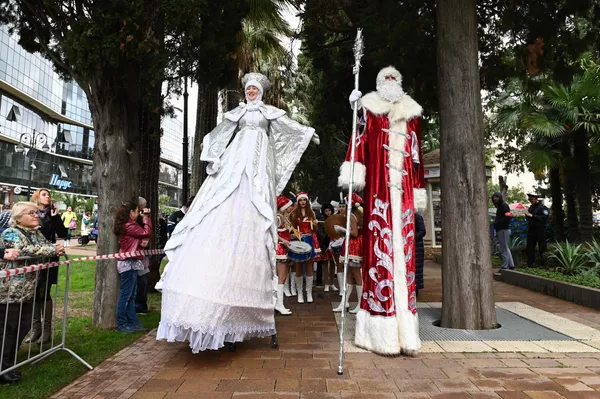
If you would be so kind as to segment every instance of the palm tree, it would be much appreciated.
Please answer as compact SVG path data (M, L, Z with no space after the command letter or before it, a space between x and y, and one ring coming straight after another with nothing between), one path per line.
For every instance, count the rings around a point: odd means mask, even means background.
M543 77L532 78L528 81L514 81L508 85L509 89L499 100L499 111L496 117L496 131L504 132L504 136L515 137L514 133L526 137L528 142L521 154L532 171L543 169L548 170L551 183L556 185L562 177L567 208L567 215L570 240L591 241L593 222L589 141L592 136L600 137L600 96L600 66L585 55L580 62L584 71L583 75L575 76L570 85L563 85L548 81ZM553 212L560 212L559 208L562 204L562 198L558 201L558 190L552 188L553 198ZM560 213L555 213L555 219Z

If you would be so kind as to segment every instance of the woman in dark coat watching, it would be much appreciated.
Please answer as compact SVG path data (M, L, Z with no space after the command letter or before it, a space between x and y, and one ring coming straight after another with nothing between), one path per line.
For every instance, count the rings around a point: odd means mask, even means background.
M32 330L31 334L26 342L35 341L39 339L41 343L49 342L51 337L53 309L51 294L51 284L57 284L58 278L58 268L56 267L41 271L38 285L45 288L45 294L37 298L33 319ZM50 243L55 244L58 236L58 238L65 238L67 235L67 231L55 205L52 202L50 191L46 189L40 189L32 193L31 202L36 203L38 207L40 230L42 234ZM49 260L52 262L59 261L58 256ZM42 329L42 316L44 325Z
M416 284L417 296L419 289L424 289L424 238L426 234L426 229L423 217L419 213L415 213L416 237Z

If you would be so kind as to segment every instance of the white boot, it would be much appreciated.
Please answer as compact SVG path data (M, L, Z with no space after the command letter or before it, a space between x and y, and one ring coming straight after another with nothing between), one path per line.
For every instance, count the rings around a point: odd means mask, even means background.
M296 287L298 302L299 303L301 304L304 303L303 290L303 277L301 276L295 278L296 283Z
M344 296L343 295L343 292L342 287L344 283L345 279L344 278L344 273L342 272L337 272L338 285L340 286L339 293L340 297Z
M362 300L363 286L361 285L356 285L357 296L358 298L358 302L355 308L351 309L349 312L353 314L357 314L360 309L361 301Z
M277 290L277 300L276 304L275 309L278 312L282 315L289 315L292 313L289 309L285 308L283 301L284 290L284 286L283 284L279 284Z
M306 289L307 303L311 303L313 302L312 291L313 286L314 276L307 276L306 279Z
M295 272L291 272L289 273L290 285L290 291L292 296L296 296L297 295L296 282L296 274Z
M339 291L338 290L338 289L332 282L331 286L331 290L335 292Z
M283 286L283 290L285 297L291 297L292 295L292 294L290 290L290 283L291 279L289 273L284 282Z
M326 284L324 287L324 292L329 292L329 285Z
M349 285L349 283L346 287L347 292L346 295L345 308L347 309L349 306L349 298L352 292L352 289L353 285ZM333 308L333 312L342 312L343 306L344 304L343 297L342 300L338 306L334 310ZM343 290L340 290L340 292L343 292Z

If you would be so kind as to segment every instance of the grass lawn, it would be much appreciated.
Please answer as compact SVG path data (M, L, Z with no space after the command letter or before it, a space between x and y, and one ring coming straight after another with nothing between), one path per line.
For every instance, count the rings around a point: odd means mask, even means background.
M101 362L133 342L144 333L122 334L115 331L100 330L92 327L91 317L93 305L93 293L96 262L92 261L76 262L71 267L69 303L69 316L67 320L67 327L66 346L72 350L93 366L97 366ZM62 351L50 356L38 364L25 366L20 369L23 376L22 380L16 385L0 385L0 399L29 399L46 398L57 392L64 386L86 372L87 368L66 352ZM151 313L147 315L139 315L140 320L145 327L149 329L157 327L160 319L160 293L149 294L148 300ZM55 339L60 341L60 329L62 325L62 313L63 293L59 292L64 288L65 274L66 268L61 267L59 278L59 289L58 298L53 294L56 304L56 327L57 333ZM19 361L27 356L28 344L23 343L19 356ZM39 353L40 348L38 344L31 345L32 354Z

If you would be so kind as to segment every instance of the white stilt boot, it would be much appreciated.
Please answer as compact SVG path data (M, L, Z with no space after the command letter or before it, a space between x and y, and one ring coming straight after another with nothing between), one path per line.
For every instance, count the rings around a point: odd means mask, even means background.
M289 310L290 309L285 308L283 301L284 291L284 286L283 284L279 284L277 290L277 300L276 304L275 309L278 312L282 315L289 315L293 313Z
M361 300L362 300L363 286L361 285L356 285L356 288L358 300L356 307L355 307L349 311L350 313L355 314L360 310Z
M291 291L290 290L291 278L290 280L290 275L288 272L288 275L285 280L283 286L283 290L285 297L291 297L292 295Z
M291 272L289 273L290 285L290 291L292 296L296 296L297 295L296 282L296 274L295 272Z
M347 291L345 304L346 310L349 306L349 298L352 292L353 285L347 285L346 287ZM342 312L343 307L344 303L343 298L342 296L342 300L338 306L334 310L333 308L333 312ZM343 292L341 289L340 292Z
M313 286L314 276L307 276L306 279L306 291L307 303L311 303L313 302L312 291Z
M296 287L298 302L299 303L301 304L304 303L303 290L303 276L297 277L296 275L295 279L296 283Z
M342 287L344 283L345 279L344 278L344 273L342 272L337 272L338 285L340 286L339 290L339 294L341 298L343 296L343 292ZM336 289L333 290L336 291Z

